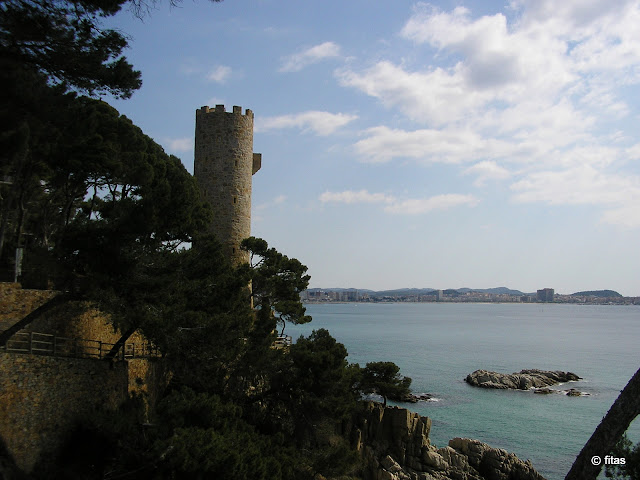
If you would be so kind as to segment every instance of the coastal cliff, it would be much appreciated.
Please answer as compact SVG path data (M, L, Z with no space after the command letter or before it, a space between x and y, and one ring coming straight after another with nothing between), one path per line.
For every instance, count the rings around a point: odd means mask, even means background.
M476 440L461 438L453 438L446 447L438 448L430 443L429 436L432 421L428 418L400 407L384 407L380 404L369 402L356 417L350 429L351 442L361 454L365 463L364 480L544 480L528 460L523 462L517 456L502 449L497 449Z

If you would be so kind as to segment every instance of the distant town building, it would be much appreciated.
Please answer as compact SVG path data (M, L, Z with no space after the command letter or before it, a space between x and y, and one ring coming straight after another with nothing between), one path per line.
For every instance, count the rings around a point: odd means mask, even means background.
M436 297L436 301L438 301L438 302L443 300L443 291L441 290L437 290L435 293Z
M536 299L539 302L553 302L554 300L554 289L550 288L545 288L543 289L537 290L537 294Z

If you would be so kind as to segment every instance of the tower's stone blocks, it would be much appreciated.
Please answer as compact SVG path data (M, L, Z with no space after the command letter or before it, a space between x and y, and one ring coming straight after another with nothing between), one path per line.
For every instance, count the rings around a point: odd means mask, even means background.
M216 105L215 110L205 106L196 111L194 174L203 192L213 211L213 218L210 228L224 246L228 255L234 264L248 262L248 255L240 249L240 242L250 236L252 175L261 168L261 154L253 154L253 112L248 108L243 116L241 107L233 106L233 112L226 112L224 105Z

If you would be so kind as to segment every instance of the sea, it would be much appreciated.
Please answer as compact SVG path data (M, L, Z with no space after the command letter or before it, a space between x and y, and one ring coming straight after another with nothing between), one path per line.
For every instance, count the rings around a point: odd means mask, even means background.
M432 394L433 399L412 404L397 404L432 419L430 442L438 447L446 446L453 437L469 437L516 454L522 459L530 459L536 469L549 480L563 480L579 452L628 381L640 367L640 306L612 306L545 304L449 303L345 303L341 304L306 304L307 312L314 319L306 325L288 325L284 332L296 339L301 335L307 336L315 329L325 328L348 349L348 362L363 365L375 361L392 361L400 367L401 374L412 378L412 392ZM574 388L584 392L584 396L572 397L561 394L540 395L529 391L488 390L472 387L464 382L465 376L478 369L510 373L530 368L570 371L580 376L582 380L555 387L559 390ZM627 434L634 443L640 441L640 420L635 420Z

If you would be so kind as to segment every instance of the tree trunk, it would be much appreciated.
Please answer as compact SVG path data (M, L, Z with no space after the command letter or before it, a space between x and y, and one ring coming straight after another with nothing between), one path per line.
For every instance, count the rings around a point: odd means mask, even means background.
M605 456L609 455L617 443L636 416L640 414L640 368L634 375L620 394L608 412L585 445L577 457L565 480L595 480L602 468Z
M117 355L119 350L124 347L126 342L130 337L138 328L131 328L124 333L114 345L107 355L104 358L107 360L111 360L115 359Z
M45 313L66 302L72 300L72 295L67 293L58 295L46 303L42 305L24 317L12 326L0 334L0 347L5 346L8 340L16 333L27 326Z
M26 162L29 146L28 142L30 137L30 131L27 123L24 120L18 128L18 132L20 145L14 154L12 161L16 166L13 176L13 183L10 188L8 197L3 201L3 205L0 223L0 256L4 247L9 216L11 207L17 194L20 189L20 180L22 175L22 171Z

